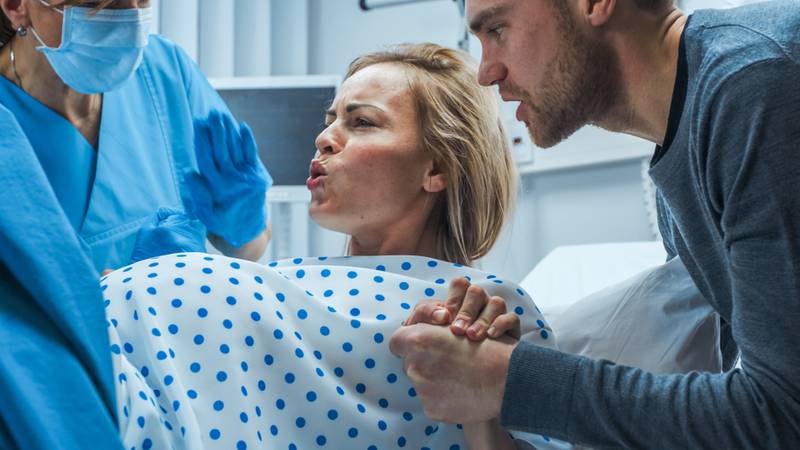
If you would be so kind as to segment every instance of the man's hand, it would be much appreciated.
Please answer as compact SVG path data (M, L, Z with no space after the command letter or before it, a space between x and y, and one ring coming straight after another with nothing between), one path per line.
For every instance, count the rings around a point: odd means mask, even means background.
M520 321L516 314L508 313L505 300L496 296L491 296L481 287L471 284L464 278L456 278L451 282L448 292L448 298L444 303L434 300L419 302L414 308L408 319L403 323L407 326L422 323L437 325L445 325L450 324L450 328L453 333L460 336L465 336L474 341L480 341L488 337L495 338L508 334L514 338L519 339L520 335Z
M402 327L395 332L390 341L390 348L393 354L403 359L405 372L412 381L424 408L425 413L430 419L452 423L470 424L491 420L499 416L502 404L509 361L517 341L508 337L477 342L473 342L462 336L456 336L444 327L425 324L416 324Z

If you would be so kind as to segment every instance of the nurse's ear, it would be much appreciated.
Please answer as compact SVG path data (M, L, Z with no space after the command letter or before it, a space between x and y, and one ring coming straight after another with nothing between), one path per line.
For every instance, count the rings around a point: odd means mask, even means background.
M16 32L17 28L21 26L27 29L30 25L30 21L28 11L27 2L23 0L0 0L0 9L9 21L15 32Z
M425 175L423 186L424 190L429 193L435 193L443 191L447 185L447 175L435 166L436 165L431 161Z

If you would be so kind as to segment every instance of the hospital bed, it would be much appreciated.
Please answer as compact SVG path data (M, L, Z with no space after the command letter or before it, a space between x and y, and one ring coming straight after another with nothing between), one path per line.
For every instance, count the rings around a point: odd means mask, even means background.
M532 296L553 329L560 350L641 368L654 373L681 373L691 371L721 372L722 360L719 345L719 317L698 291L681 261L677 258L665 263L666 255L661 242L635 242L558 247L546 256L520 283Z

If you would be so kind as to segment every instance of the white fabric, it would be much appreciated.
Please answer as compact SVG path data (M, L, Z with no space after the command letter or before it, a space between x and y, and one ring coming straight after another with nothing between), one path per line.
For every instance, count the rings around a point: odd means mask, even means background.
M685 373L691 371L722 372L722 360L719 344L719 320L715 311L700 294L679 258L675 258L668 263L648 270L578 301L561 313L551 318L550 322L559 335L559 350L596 359L605 359L624 365L640 368L653 373Z
M388 339L416 302L427 297L445 299L449 280L462 275L507 300L510 309L521 316L525 338L547 347L554 347L552 332L528 295L513 283L477 270L427 258L405 256L294 259L262 265L215 255L187 254L142 261L110 275L103 282L117 390L120 428L126 448L209 448L332 449L423 448L451 450L464 447L462 432L456 426L433 422L426 417L399 360L389 353ZM539 448L563 446L541 436L520 435Z
M665 264L666 254L660 242L644 242L560 247L545 257L522 283L524 289L535 290L539 307L558 335L559 350L598 359L604 359L658 373L679 373L693 370L718 372L722 369L719 345L719 319L712 307L703 299L680 260L676 258Z
M536 292L536 301L546 318L557 315L585 296L628 278L646 269L665 263L667 255L661 242L632 242L630 243L609 243L558 247L545 256L520 284L527 292Z

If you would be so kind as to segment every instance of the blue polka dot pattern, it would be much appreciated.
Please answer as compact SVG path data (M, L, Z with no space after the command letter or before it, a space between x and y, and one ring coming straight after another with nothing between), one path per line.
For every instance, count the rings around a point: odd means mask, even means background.
M108 276L103 283L112 359L114 363L121 433L126 448L289 448L413 448L452 449L465 448L463 433L457 426L433 422L425 417L414 388L403 374L401 361L388 352L388 339L417 300L442 298L451 279L467 275L491 294L506 298L508 309L520 315L524 335L540 345L553 347L554 335L528 295L511 282L476 270L427 258L408 256L324 258L296 258L263 265L219 256L190 253L142 261ZM552 443L540 436L525 435L524 439L543 449Z

